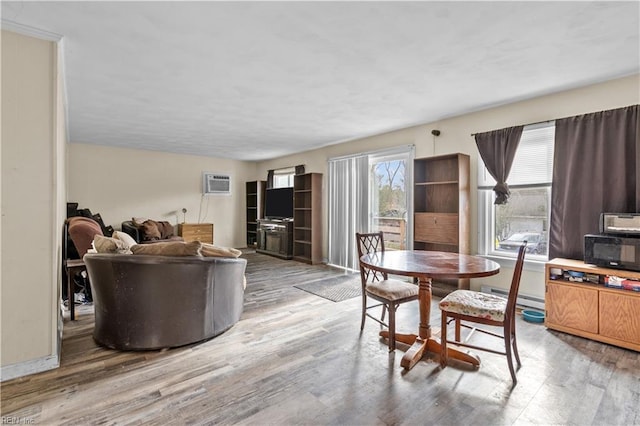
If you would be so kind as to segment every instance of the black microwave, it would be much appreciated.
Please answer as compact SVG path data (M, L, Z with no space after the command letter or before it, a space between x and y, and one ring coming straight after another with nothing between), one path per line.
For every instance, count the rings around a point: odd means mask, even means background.
M584 259L585 263L594 265L627 270L640 271L640 238L621 237L612 235L599 235L587 234L584 238Z

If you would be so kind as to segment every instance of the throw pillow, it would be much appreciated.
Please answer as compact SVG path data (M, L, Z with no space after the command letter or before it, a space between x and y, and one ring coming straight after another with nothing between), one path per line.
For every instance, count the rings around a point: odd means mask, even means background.
M151 220L147 220L141 224L143 225L140 228L142 235L142 241L155 241L161 239L161 235L157 222Z
M167 221L156 221L156 225L160 233L160 238L162 239L166 239L170 238L174 236L174 227Z
M132 221L133 225L137 227L141 227L142 225L148 218L144 217L132 217Z
M115 238L107 237L96 235L93 241L93 245L98 253L115 253L130 254L131 252L127 246L121 241Z
M114 231L113 236L113 238L119 240L124 243L127 248L131 248L133 246L137 244L134 238L132 237L128 234L124 232L118 231Z
M242 253L240 250L233 248L221 247L206 243L202 243L201 254L206 257L230 257L235 258L239 257Z
M200 254L201 244L199 241L194 241L186 243L184 242L177 241L175 242L161 242L150 244L138 244L132 247L131 246L131 251L135 254L166 256L197 256Z

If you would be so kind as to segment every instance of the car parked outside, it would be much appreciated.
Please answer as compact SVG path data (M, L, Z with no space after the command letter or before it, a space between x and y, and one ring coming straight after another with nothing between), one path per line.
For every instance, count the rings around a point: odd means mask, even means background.
M547 242L541 233L515 233L499 243L498 249L508 251L517 251L524 241L527 241L527 245L526 252L534 254L546 254L547 250Z

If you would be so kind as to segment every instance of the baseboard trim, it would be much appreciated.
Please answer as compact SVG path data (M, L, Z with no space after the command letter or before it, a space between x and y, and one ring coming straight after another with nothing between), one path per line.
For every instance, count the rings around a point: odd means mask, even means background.
M517 305L539 309L543 311L545 310L545 300L541 298L525 294L519 293L516 301ZM483 285L481 288L481 292L489 294L495 294L507 298L508 296L508 290Z
M57 368L60 364L59 359L59 355L52 355L24 362L23 362L0 367L0 382L2 382L16 378L49 370Z

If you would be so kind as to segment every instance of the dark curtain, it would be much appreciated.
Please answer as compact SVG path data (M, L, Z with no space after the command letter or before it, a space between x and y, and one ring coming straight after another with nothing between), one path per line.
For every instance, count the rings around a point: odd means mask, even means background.
M274 170L268 170L267 178L266 189L270 189L273 188L274 182Z
M561 257L583 260L584 234L599 233L599 219L602 212L625 213L640 212L640 128L639 105L556 120L551 216L549 240L549 258Z
M523 130L523 126L517 126L509 128L501 129L475 135L476 145L488 171L497 183L493 189L496 195L494 204L506 204L510 194L506 181L508 177L513 161Z

